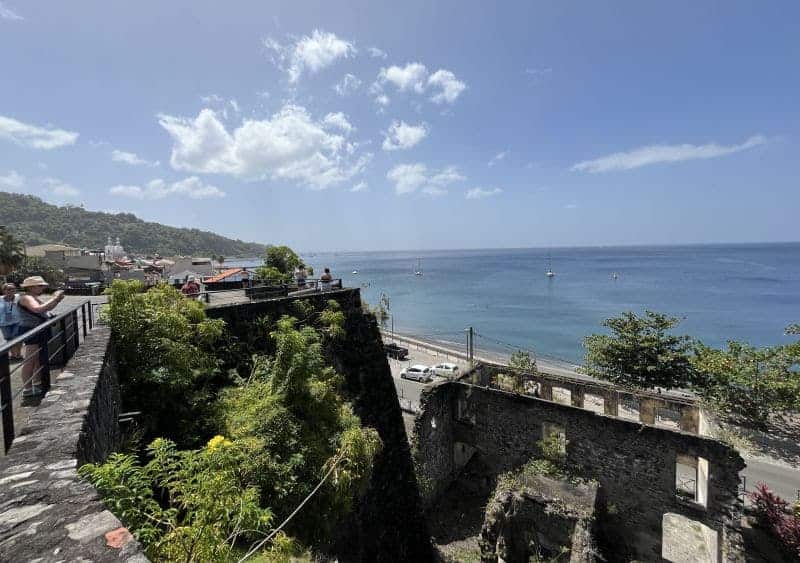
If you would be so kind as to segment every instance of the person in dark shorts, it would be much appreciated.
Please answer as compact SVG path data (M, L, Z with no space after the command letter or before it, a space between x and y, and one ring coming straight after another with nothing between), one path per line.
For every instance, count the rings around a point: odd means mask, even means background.
M2 296L0 299L0 329L6 342L13 340L20 334L19 329L19 296L16 292L16 286L12 283L6 283L2 285ZM9 360L14 361L21 360L21 343L9 350Z
M64 299L64 291L56 291L50 299L46 300L40 297L49 284L40 276L31 276L23 280L21 287L26 293L19 299L20 334L27 332L46 322L50 317L49 313L54 308ZM27 363L22 367L23 397L30 397L42 394L41 382L39 374L40 363L39 354L40 349L50 339L50 332L49 328L40 331L25 339Z

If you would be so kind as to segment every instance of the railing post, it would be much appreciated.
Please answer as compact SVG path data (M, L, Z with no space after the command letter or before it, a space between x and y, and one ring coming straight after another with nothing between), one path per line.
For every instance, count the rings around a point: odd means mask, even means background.
M89 315L89 329L91 330L93 329L94 319L93 303L90 300L88 305Z
M72 313L72 318L73 322L72 326L73 336L73 343L72 356L75 353L80 345L80 334L78 328L78 314L76 308Z
M60 337L61 341L61 355L60 353L62 367L66 364L69 358L68 351L67 321L67 317L65 316L61 318L60 325L61 333Z
M41 330L47 331L39 350L39 358L40 380L44 391L48 391L50 387L50 369L49 346L50 338L46 338L50 331L50 327ZM32 377L35 377L35 371Z
M87 316L86 307L86 302L84 302L81 307L81 311L83 335L84 339L85 340L87 336L87 319L86 314ZM91 305L88 306L91 307Z
M13 401L11 387L9 357L8 351L0 357L0 404L2 404L2 417L3 432L4 452L7 453L15 436L13 414Z

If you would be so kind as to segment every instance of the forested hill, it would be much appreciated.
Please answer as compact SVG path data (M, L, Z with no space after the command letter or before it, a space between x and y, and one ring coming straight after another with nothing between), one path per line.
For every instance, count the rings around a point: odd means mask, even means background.
M114 214L88 211L80 207L72 206L61 207L49 204L34 196L0 192L0 224L8 227L14 235L29 245L49 243L61 243L73 246L98 249L104 247L108 236L119 237L124 248L129 252L145 254L159 253L163 256L180 255L207 256L211 255L236 256L260 256L264 251L265 245L227 238L214 233L197 229L177 228L151 222L146 222L129 213Z

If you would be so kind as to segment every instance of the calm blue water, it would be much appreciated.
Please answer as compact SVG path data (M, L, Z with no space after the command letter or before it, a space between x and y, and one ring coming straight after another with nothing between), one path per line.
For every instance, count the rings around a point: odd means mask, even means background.
M396 331L461 343L465 340L463 329L471 324L480 335L475 346L497 351L506 350L510 346L533 350L540 355L576 361L582 357L582 338L589 333L602 331L601 320L627 310L640 312L647 308L683 318L678 330L717 346L731 339L745 340L761 346L791 341L782 332L787 325L800 320L800 243L785 244L707 245L672 247L629 247L542 249L308 254L303 256L319 275L325 265L331 267L334 277L342 277L346 286L361 287L364 299L374 305L383 291L389 296ZM555 277L545 277L550 253ZM412 275L420 258L424 276ZM611 272L618 272L618 280L612 280Z

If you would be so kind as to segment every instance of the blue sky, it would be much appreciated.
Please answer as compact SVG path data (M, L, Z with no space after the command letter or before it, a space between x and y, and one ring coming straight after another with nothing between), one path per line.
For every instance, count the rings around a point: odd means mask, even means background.
M428 2L279 2L141 1L133 3L0 0L0 190L32 193L52 202L80 204L91 210L126 211L167 224L198 227L249 240L289 244L303 250L371 250L798 240L799 181L800 73L799 3L793 2Z

